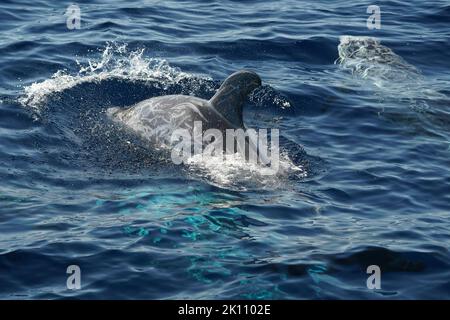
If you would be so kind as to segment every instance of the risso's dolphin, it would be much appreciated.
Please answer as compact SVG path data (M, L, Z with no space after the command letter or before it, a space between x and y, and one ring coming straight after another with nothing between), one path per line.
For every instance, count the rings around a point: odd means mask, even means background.
M399 82L416 82L420 77L420 72L413 66L405 61L403 58L396 54L389 48L381 44L379 40L371 37L349 36L341 36L339 45L338 46L339 58L337 61L340 65L363 78L373 80L375 85L379 86L388 85L394 85Z
M209 101L196 97L184 95L171 95L155 97L142 101L126 109L116 108L107 109L108 116L145 139L156 144L170 147L173 146L173 132L182 130L195 135L196 124L201 123L201 131L205 132L209 129L219 131L225 135L226 129L245 129L243 119L243 106L249 94L255 89L261 85L261 79L254 71L242 70L231 74L222 84L216 93ZM249 143L248 138L245 143L247 148Z
M341 36L338 47L339 57L336 61L342 68L350 71L358 77L370 81L379 89L384 99L388 98L403 99L410 102L411 107L421 110L429 108L428 101L433 100L447 99L446 95L432 89L429 82L416 67L410 64L388 47L381 44L379 40L371 37L349 36Z

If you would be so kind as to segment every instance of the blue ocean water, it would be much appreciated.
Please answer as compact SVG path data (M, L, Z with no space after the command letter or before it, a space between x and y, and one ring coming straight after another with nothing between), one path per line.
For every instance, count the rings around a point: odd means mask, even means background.
M25 0L1 0L0 9L0 299L50 299L57 298L107 299L450 299L450 70L450 1L311 1L291 0L269 1L212 1L188 0L76 1L80 14L80 28L69 28L74 21L67 10L72 1ZM252 94L243 112L246 125L253 128L278 128L286 141L283 146L288 155L291 173L267 177L235 160L219 166L214 160L177 167L156 150L146 148L110 124L104 113L111 106L124 107L154 96L179 93L209 98L229 74L244 67L258 72L264 84ZM68 290L66 268L72 264L81 268L81 290ZM367 6L375 4L381 8L380 29L367 29ZM378 265L381 271L381 289L367 288L367 266Z

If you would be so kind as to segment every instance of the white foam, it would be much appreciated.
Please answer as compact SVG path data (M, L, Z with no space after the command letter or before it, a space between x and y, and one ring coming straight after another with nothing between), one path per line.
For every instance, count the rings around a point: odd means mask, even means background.
M202 154L195 155L188 159L187 163L191 172L196 174L200 173L214 184L221 187L234 188L242 190L253 189L275 189L284 186L289 176L294 176L298 178L305 178L307 174L306 170L300 166L295 165L289 157L285 154L280 154L279 167L275 173L272 168L256 163L249 162L239 153L233 154L201 156Z

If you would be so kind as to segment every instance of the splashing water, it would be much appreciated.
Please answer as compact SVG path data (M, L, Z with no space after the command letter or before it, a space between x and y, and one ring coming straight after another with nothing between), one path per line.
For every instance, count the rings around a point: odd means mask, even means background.
M149 58L144 56L145 49L140 49L133 51L129 51L126 44L121 45L113 44L108 44L104 50L99 61L88 59L86 66L77 60L79 70L77 74L72 75L62 70L57 71L51 78L40 82L35 82L28 86L24 87L24 94L19 98L19 102L24 106L28 106L39 112L41 106L46 102L48 97L52 94L66 90L76 86L82 83L99 82L109 79L122 79L132 81L155 81L164 85L177 83L183 79L192 79L194 76L190 74L182 72L178 69L170 66L166 60L155 58ZM199 76L194 77L198 80ZM209 78L202 77L205 80Z

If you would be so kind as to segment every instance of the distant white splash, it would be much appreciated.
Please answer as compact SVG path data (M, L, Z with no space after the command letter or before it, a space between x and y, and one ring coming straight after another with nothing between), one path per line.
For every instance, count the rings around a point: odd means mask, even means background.
M25 87L23 95L19 98L19 102L24 106L30 107L34 109L38 112L41 105L45 103L47 99L51 94L64 91L82 83L91 82L98 82L104 80L115 78L136 81L157 81L163 84L176 83L183 79L190 78L194 75L182 72L176 68L170 66L167 61L163 59L144 57L144 49L133 51L129 51L126 45L108 44L102 53L101 57L97 60L90 59L84 64L77 62L80 69L75 75L69 74L65 71L59 70L50 78L41 82L37 82Z
M411 99L441 99L446 97L444 95L430 88L431 84L429 80L424 78L420 71L386 46L382 45L378 39L370 37L350 36L341 36L338 48L339 57L336 62L340 64L343 69L348 70L353 74L370 81L385 94L390 96Z

